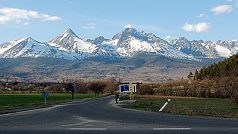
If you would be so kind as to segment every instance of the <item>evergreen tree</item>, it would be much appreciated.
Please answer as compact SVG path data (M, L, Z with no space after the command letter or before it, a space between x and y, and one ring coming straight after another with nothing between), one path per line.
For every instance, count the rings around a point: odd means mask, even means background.
M198 80L198 70L196 68L194 76L194 80Z
M193 73L191 71L187 77L189 79L193 78Z

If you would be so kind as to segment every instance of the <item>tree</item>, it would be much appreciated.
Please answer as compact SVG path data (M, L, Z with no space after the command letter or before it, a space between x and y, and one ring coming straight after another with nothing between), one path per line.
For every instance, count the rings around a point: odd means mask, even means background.
M66 85L65 83L65 89L69 92L70 92L72 96L72 101L74 99L75 89L76 91L75 86L75 84L71 83L67 83Z
M118 82L113 78L109 78L111 79L108 79L103 82L105 85L104 91L112 94L117 90L118 90L119 82Z
M89 90L87 85L88 83L82 80L78 80L76 84L78 92L81 93L88 93L89 91Z
M106 85L105 84L101 82L102 83L98 82L93 82L89 85L89 89L96 94L95 95L95 96L99 96L99 93L103 93L103 91Z
M196 68L194 76L194 80L198 80L199 76L198 74L198 70Z
M187 77L189 79L193 78L193 73L191 71Z
M51 85L47 87L47 91L55 93L63 93L63 86L59 84L53 84L55 85Z

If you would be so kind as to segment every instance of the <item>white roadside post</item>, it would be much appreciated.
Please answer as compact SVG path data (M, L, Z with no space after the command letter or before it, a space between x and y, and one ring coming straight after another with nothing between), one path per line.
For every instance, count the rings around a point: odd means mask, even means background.
M168 99L168 101L160 108L159 112L162 112L165 107L166 107L171 100L172 99Z

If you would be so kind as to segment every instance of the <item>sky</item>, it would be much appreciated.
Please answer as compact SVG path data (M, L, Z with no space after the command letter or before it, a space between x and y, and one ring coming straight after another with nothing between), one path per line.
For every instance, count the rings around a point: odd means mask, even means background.
M231 40L238 39L238 0L0 0L0 43L26 37L31 37L42 42L47 42L63 32L70 28L82 39L93 39L99 36L103 36L106 38L112 38L112 36L121 31L126 27L132 27L140 31L142 30L148 33L153 33L160 38L171 39L181 37L185 37L191 40Z

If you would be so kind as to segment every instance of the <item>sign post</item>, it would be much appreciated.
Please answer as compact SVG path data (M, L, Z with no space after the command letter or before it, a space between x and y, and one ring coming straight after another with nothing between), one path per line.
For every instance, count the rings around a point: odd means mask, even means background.
M46 106L47 99L48 97L48 92L47 91L43 91L42 95L44 98L44 102Z

